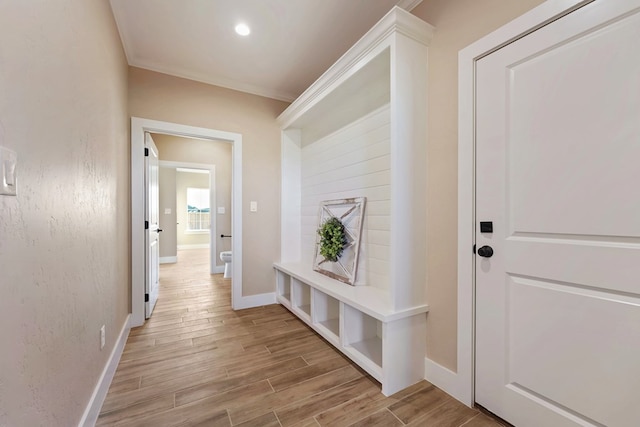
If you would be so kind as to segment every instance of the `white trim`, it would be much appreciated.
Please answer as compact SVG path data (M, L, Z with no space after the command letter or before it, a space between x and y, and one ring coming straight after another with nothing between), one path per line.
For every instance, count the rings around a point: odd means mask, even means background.
M176 172L196 173L201 174L207 174L211 173L207 170L203 169L194 169L182 167L176 167Z
M474 340L475 314L474 310L475 302L474 256L472 250L475 238L475 82L475 64L477 60L514 41L536 30L541 26L566 14L594 0L549 0L460 51L458 57L458 110L458 265L458 288L457 373L454 378L446 381L451 391L446 391L467 405L472 407L475 401L474 390L474 378L475 344ZM431 369L431 375L438 369Z
M425 358L425 379L448 394L461 401L464 401L465 397L465 391L460 389L460 381L458 381L457 374L449 369L426 357Z
M180 169L189 169L188 172L197 173L202 169L202 173L210 173L210 170L216 165L209 164L197 163L183 162L164 160L159 160L159 166L164 167Z
M203 249L208 248L211 246L208 244L187 244L185 245L177 245L177 249L180 250L199 249Z
M234 304L233 309L236 310L255 307L273 304L277 303L276 302L276 296L275 292L269 292L271 293L266 293L247 296L241 296L238 298L236 298L236 303ZM232 278L232 283L236 280L234 276ZM235 255L233 263L235 265ZM235 269L233 273L235 275Z
M159 263L162 264L176 263L177 261L177 256L171 256L167 257L160 257L159 259Z
M130 324L131 316L129 313L126 318L117 340L106 364L96 385L83 415L78 425L81 427L91 427L95 425L106 396L112 381L128 337L131 328Z
M402 0L398 1L397 6L401 8L410 12L411 11L420 4L421 4L423 0Z
M220 274L224 273L225 266L223 265L220 266L216 265L213 269L212 274Z
M132 117L131 122L131 254L131 269L132 273L131 282L131 326L139 326L144 324L144 226L144 170L143 166L144 142L144 132L158 133L179 136L228 142L232 145L232 246L235 253L233 265L232 298L231 305L236 310L236 302L242 298L242 145L242 134L147 119Z

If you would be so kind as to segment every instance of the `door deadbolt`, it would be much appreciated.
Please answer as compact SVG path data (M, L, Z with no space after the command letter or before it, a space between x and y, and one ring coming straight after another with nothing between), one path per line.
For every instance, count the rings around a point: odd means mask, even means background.
M491 258L494 252L493 249L489 246L485 246L487 245L480 247L477 251L478 255L485 258Z

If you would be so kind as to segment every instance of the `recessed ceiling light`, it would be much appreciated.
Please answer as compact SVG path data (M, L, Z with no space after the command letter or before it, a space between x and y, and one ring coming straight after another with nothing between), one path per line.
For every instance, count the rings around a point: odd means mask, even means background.
M246 36L250 34L250 29L246 24L242 23L236 25L235 29L236 33L242 36Z

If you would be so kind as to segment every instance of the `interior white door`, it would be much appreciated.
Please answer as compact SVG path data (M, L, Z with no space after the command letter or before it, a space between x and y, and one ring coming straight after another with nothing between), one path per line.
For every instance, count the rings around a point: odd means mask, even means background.
M476 73L476 224L476 402L517 426L640 426L640 0L596 0L477 61ZM493 232L482 232L480 222L492 221Z
M159 234L162 230L159 227L159 166L158 151L150 134L145 132L145 213L146 243L145 248L146 254L145 258L146 262L145 277L145 319L150 317L157 301L159 288Z

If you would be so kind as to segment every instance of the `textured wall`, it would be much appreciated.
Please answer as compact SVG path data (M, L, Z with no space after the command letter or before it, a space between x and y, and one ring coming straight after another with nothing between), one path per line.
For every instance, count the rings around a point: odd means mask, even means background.
M425 0L411 12L437 28L429 48L428 153L428 186L427 195L428 213L428 282L427 297L430 308L428 320L427 354L429 358L455 371L457 363L457 144L458 51L541 3L544 0Z
M108 2L79 0L0 1L0 143L18 152L18 197L0 196L0 369L0 426L73 426L79 422L129 311L129 173L127 101L127 66ZM99 329L104 323L106 327L106 348L99 349Z
M136 68L129 67L129 112L133 116L239 133L243 135L243 219L243 295L251 295L274 291L272 263L279 258L280 166L280 129L274 119L289 105L287 103ZM258 202L258 212L249 212L249 203L252 199Z

